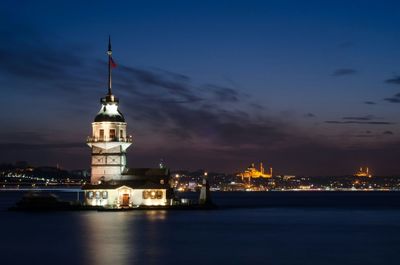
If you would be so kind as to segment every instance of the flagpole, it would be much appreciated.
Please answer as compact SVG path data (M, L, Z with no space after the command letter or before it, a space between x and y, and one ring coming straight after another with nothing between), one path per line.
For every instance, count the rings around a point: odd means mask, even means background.
M112 95L112 85L111 68L111 57L112 53L111 44L111 39L109 35L109 41L107 55L108 53L108 95Z

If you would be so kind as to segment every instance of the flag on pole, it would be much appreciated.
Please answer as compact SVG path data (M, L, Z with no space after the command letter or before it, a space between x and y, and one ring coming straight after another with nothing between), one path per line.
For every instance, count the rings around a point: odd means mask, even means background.
M117 66L117 65L112 58L111 56L110 58L110 63L112 68L118 67Z

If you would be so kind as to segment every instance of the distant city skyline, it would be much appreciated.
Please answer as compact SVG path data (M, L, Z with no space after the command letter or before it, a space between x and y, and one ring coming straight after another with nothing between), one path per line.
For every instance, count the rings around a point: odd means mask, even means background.
M398 1L162 1L83 2L65 1L51 2L5 1L0 16L0 70L1 102L0 162L28 161L36 165L57 165L70 169L90 168L90 151L85 142L91 131L91 124L100 106L99 101L107 92L107 43L109 33L113 40L113 58L117 64L113 78L113 93L120 98L120 108L128 123L128 133L133 134L133 144L127 155L128 164L134 167L156 166L162 158L171 169L203 169L221 172L239 172L253 162L263 162L266 167L273 166L275 174L320 175L351 175L361 166L369 166L375 175L400 174L400 117L400 37L398 12L400 5Z

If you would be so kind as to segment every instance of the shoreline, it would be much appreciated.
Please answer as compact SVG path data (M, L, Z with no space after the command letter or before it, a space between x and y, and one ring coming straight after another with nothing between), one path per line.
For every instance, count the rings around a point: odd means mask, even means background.
M251 191L243 191L239 190L225 191L219 191L221 190L216 191L210 190L211 193L257 193L280 192L308 192L312 193L319 192L328 192L326 193L333 192L400 192L400 189L389 189L384 189L328 189L330 190L324 189L301 189L267 190L257 191L259 190ZM52 191L75 192L83 192L82 188L73 187L41 188L43 187L19 188L13 187L11 188L0 187L0 192L3 191ZM180 193L199 193L199 191L177 191L178 195Z

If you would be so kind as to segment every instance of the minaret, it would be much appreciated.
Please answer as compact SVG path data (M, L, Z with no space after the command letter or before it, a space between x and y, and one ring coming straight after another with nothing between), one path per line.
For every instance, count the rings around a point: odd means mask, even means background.
M88 137L87 142L92 151L91 172L91 184L97 184L101 181L119 180L126 167L126 150L132 143L132 137L127 135L126 127L127 127L123 114L119 111L118 106L119 100L112 93L112 68L116 66L112 58L111 40L109 36L108 52L107 50L108 60L108 94L100 100L101 104L101 108L96 116L92 125L92 136Z

